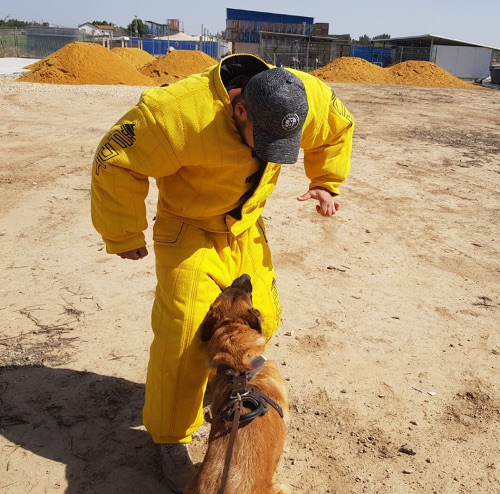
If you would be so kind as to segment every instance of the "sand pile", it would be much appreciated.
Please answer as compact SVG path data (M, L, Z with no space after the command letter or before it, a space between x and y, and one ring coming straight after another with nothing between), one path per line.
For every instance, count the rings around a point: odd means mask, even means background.
M37 68L37 67L41 65L42 60L40 60L38 61L33 63L25 66L22 68L26 69L33 70Z
M419 86L448 87L477 87L465 82L431 62L417 61L406 61L384 69L390 73L393 84L401 84Z
M364 83L383 84L387 83L387 73L383 68L360 58L354 57L341 57L320 68L313 71L311 73L321 79L328 82L347 82Z
M465 82L431 62L417 61L410 61L399 63L387 68L382 68L363 59L355 57L341 57L310 73L327 82L348 82L378 84L395 84L419 86L473 88L478 87Z
M74 42L69 44L42 60L27 66L31 71L20 77L19 81L59 84L87 84L110 85L119 84L147 86L169 84L195 73L199 73L216 64L216 60L200 51L175 50L158 59L140 48L117 48L110 50L93 43ZM463 81L431 62L417 61L410 61L399 63L387 68L382 68L363 59L355 57L342 57L310 73L327 82L339 82L377 84L392 84L439 87L478 88Z
M78 42L74 42L67 45L31 66L31 72L20 77L18 81L59 84L72 84L79 85L86 84L109 85L119 84L149 86L153 85L152 81L146 76L142 74L133 66L108 49L98 44Z
M158 59L141 49L137 48L115 48L110 50L96 44L90 43L74 42L69 44L42 60L27 66L32 71L17 79L21 81L60 84L96 84L103 85L118 84L152 86L151 85L169 84L195 73L199 73L218 62L201 51L179 50L173 51Z
M122 48L118 47L111 50L111 51L127 62L129 63L137 69L140 69L146 65L156 60L154 56L143 50L139 48Z
M175 50L143 67L140 71L144 75L149 77L157 84L169 84L193 74L202 72L207 68L217 63L216 60L201 51L181 50Z

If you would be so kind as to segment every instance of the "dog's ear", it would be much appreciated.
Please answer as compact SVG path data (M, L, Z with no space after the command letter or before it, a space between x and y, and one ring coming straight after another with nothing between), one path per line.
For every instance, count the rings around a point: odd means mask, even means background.
M262 329L261 324L262 318L260 313L257 309L253 308L252 308L248 310L246 321L251 328L257 330L261 335L262 333Z
M202 333L201 334L201 338L202 342L206 342L210 340L213 334L215 327L220 320L220 314L216 308L211 308L200 325Z

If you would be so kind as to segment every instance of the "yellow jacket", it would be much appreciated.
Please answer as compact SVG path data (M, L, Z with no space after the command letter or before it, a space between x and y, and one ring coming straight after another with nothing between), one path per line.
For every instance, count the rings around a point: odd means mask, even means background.
M261 177L259 160L242 140L233 119L233 109L227 92L222 82L220 69L227 57L221 63L169 86L152 88L144 91L138 103L116 123L101 141L94 157L92 180L92 222L103 238L109 253L119 253L145 246L144 231L147 227L145 201L149 186L149 176L156 179L159 191L157 218L174 217L210 231L230 231L237 236L258 220L267 199L275 188L281 165L276 163L267 163ZM337 195L339 186L349 173L352 138L354 123L352 117L328 86L318 79L306 73L292 70L304 83L308 97L309 111L303 130L301 146L304 150L304 165L311 187L320 186ZM249 198L244 195L252 189L253 181L259 181ZM232 216L227 213L239 207L241 214Z

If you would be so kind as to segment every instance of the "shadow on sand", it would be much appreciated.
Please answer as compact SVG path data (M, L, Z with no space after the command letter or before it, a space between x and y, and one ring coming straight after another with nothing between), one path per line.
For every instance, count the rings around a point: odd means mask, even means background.
M13 443L35 454L66 465L66 474L68 485L66 492L72 494L155 493L167 491L162 478L157 446L153 444L148 433L142 429L134 429L142 424L141 418L144 392L144 385L118 378L60 368L50 368L42 366L20 366L16 367L0 367L0 433Z

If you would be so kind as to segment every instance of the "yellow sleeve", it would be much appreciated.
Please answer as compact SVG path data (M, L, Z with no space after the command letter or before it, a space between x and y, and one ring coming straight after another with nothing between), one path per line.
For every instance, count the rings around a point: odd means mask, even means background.
M112 254L124 252L144 246L146 241L143 232L147 227L145 200L149 189L149 177L156 178L174 173L180 165L163 130L150 111L143 95L139 103L118 121L102 139L94 156L91 186L91 212L93 225L105 241L107 252Z
M320 186L334 194L339 194L339 185L349 176L351 159L352 139L354 128L354 120L352 116L337 97L332 89L315 77L315 81L308 81L306 87L308 94L309 112L303 132L302 146L304 150L304 165L306 174L310 181L309 188Z

